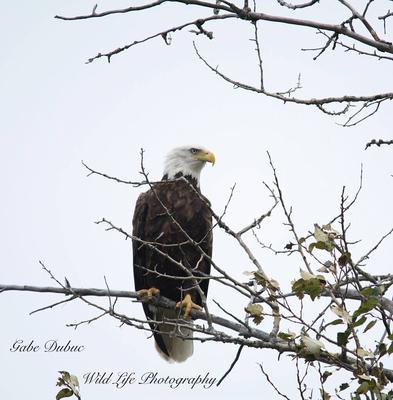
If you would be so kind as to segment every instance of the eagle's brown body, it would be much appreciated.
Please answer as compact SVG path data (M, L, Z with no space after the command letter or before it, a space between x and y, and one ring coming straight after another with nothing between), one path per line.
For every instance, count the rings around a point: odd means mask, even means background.
M151 189L139 196L135 209L133 220L133 236L147 242L156 243L155 248L169 256L167 257L149 246L145 245L137 240L133 240L133 254L135 289L139 290L154 287L160 290L160 294L176 302L181 301L186 294L190 294L193 302L202 306L202 298L195 288L195 280L189 279L180 279L188 276L187 272L173 262L168 257L180 263L195 276L210 276L210 263L194 245L190 243L182 229L197 243L209 257L212 253L212 217L208 201L200 193L195 180L189 177L187 179L167 180L165 176L163 181L154 185ZM168 334L173 327L152 323L150 325L154 333L154 337L157 345L165 357L177 361L183 361L182 356L176 357L170 347L176 345L170 342L170 336L175 336ZM170 316L175 319L180 313L160 311L154 314L148 304L143 304L144 312L149 320L164 320ZM209 279L197 280L200 287L206 296L208 289ZM185 341L177 338L178 342L176 346L190 346L192 355L192 341ZM174 279L169 276L181 278ZM175 219L181 229L174 221Z

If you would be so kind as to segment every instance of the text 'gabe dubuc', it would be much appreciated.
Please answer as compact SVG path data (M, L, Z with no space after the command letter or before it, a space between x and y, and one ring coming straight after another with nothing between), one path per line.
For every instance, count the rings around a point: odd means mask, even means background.
M85 346L76 344L73 344L71 340L61 342L57 340L53 339L48 340L40 344L34 340L26 341L26 342L22 339L16 339L10 348L10 352L20 353L35 353L40 352L63 353L79 353L85 350Z

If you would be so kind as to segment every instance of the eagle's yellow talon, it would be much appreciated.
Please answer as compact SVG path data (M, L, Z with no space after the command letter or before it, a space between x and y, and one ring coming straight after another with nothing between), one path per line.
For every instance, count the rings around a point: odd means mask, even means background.
M136 292L139 297L145 297L146 295L149 299L156 295L160 293L160 290L154 287L147 289L142 289Z
M202 307L192 301L191 296L188 294L187 294L182 301L176 303L176 308L182 307L183 309L184 307L184 319L188 319L190 313L192 309L202 310Z

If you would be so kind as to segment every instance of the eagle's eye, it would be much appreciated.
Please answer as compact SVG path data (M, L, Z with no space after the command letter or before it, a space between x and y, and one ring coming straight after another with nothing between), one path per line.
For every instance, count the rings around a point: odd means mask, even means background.
M198 153L199 150L195 148L191 148L190 151L193 155L194 154Z

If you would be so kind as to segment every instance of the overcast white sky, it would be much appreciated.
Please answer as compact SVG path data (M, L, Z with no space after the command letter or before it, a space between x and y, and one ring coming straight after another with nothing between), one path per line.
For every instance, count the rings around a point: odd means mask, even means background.
M173 147L194 142L215 151L217 164L202 171L202 190L217 211L223 210L231 185L238 184L226 221L237 229L248 223L272 204L261 183L272 179L266 155L270 151L278 171L287 200L294 208L294 218L301 233L310 230L315 222L322 224L337 213L341 188L344 184L352 194L357 189L361 163L365 170L364 188L357 206L351 213L353 239L363 239L356 249L359 256L392 226L392 148L363 150L365 143L374 137L391 138L392 104L385 104L377 115L354 128L342 129L331 118L311 109L282 104L257 95L236 90L216 77L199 62L192 47L193 34L186 32L175 34L171 47L158 39L115 57L110 65L101 60L85 66L84 61L98 52L114 48L197 15L193 9L182 7L163 7L158 11L150 10L144 15L119 15L95 21L65 22L53 19L56 14L74 15L90 12L95 1L43 1L38 2L24 1L2 3L0 79L0 102L1 118L0 155L1 283L54 285L37 263L41 259L60 280L66 277L76 287L104 287L104 274L113 289L133 289L131 244L116 234L92 223L103 216L130 231L133 208L141 189L118 185L96 177L87 178L81 160L98 169L126 179L139 179L139 148L146 149L146 166L154 179L160 179L164 155ZM237 349L229 344L196 343L194 356L184 364L170 365L159 358L147 333L119 326L113 319L103 319L75 331L65 325L92 317L95 312L80 302L29 316L30 311L62 299L57 296L8 292L0 295L1 318L0 345L0 397L11 399L34 398L54 399L57 370L67 370L79 376L91 371L130 371L140 375L149 371L158 372L159 376L190 377L208 372L219 379L232 361ZM391 90L393 79L388 64L338 52L335 56L327 54L317 62L312 61L311 54L299 52L300 47L314 47L318 38L308 30L262 24L261 31L267 87L272 90L284 90L295 84L300 72L304 88L298 95L362 94ZM207 390L138 385L117 389L110 385L82 385L83 399L128 399L134 396L151 396L164 391L173 399L188 398L235 398L263 393L265 398L275 398L275 394L259 372L256 362L263 362L283 391L291 396L295 395L295 370L285 356L279 362L274 352L245 350L237 366L221 387ZM197 37L198 47L209 60L235 78L258 83L256 60L249 26L228 21L221 25L211 25L216 37L212 42L204 37ZM217 231L214 248L215 260L237 278L244 280L243 271L252 269L247 259L234 242ZM257 247L251 236L247 238L267 272L288 288L292 279L299 275L300 260L274 257ZM17 338L40 345L51 339L83 345L87 348L81 354L11 353L9 349ZM290 239L278 211L260 232L266 242L282 248ZM209 296L242 315L244 303L212 282ZM391 272L390 242L369 262L370 271ZM320 4L318 17L331 21L341 21L331 8ZM132 315L143 316L140 304L124 302L123 309ZM99 9L129 5L127 1L101 2Z

